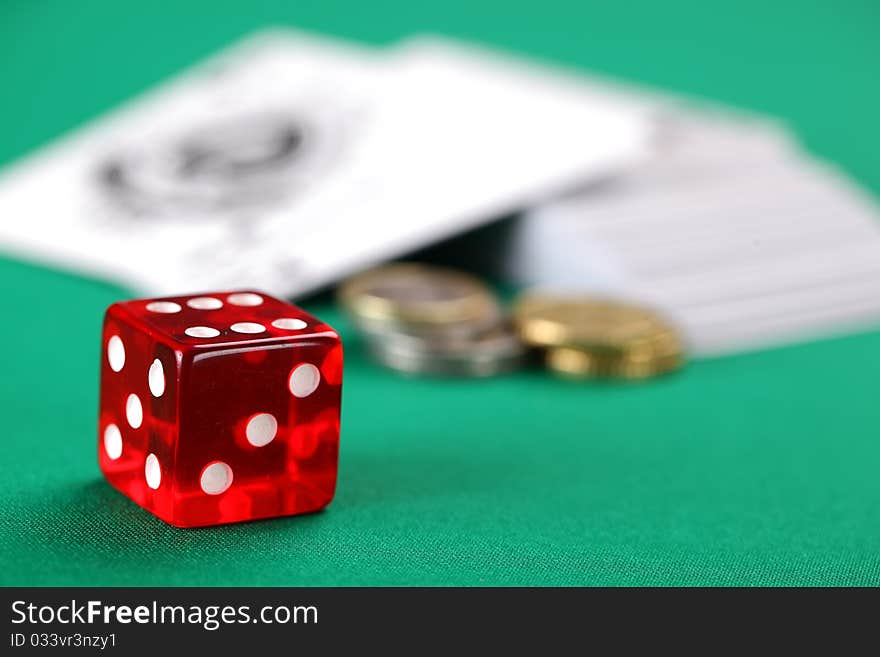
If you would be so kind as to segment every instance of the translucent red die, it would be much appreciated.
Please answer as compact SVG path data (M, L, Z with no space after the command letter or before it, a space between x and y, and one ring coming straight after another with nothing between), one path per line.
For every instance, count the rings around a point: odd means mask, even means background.
M311 512L327 506L334 494L337 476L343 355L340 338L331 327L291 304L254 290L119 302L108 307L103 328L98 451L100 467L109 483L141 506L176 527L195 527Z

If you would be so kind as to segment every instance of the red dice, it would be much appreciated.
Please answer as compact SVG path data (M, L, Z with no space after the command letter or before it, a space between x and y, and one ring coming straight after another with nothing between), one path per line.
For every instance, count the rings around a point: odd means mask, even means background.
M331 502L336 486L343 356L340 338L331 327L292 305L259 292L240 291L115 303L106 312L103 331L98 450L100 467L111 485L163 520L179 527L196 527L317 511Z

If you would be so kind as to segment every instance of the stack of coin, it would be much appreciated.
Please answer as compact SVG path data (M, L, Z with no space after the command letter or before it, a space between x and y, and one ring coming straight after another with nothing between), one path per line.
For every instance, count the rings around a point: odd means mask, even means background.
M544 350L546 366L553 371L562 375L579 378L610 378L639 379L652 377L678 368L684 363L684 350L679 332L658 314L646 308L606 299L583 297L568 297L528 294L521 297L515 305L513 315L515 327L521 339L530 346Z
M501 307L491 290L478 279L454 270L418 264L403 263L382 267L352 278L339 288L339 299L358 328L362 331L374 356L382 363L395 369L411 373L462 376L490 376L518 368L525 358L525 347L505 321Z

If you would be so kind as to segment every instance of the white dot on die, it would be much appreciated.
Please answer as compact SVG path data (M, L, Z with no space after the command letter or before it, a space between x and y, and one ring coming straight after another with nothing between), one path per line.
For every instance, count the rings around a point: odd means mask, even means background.
M161 301L158 301L147 304L146 309L151 312L165 314L171 314L179 312L182 310L181 306L175 302Z
M105 451L108 457L112 460L118 459L121 455L123 447L121 433L119 429L115 424L111 423L105 429L103 436L103 442Z
M149 368L148 377L148 382L151 393L154 397L158 398L163 395L165 388L165 381L164 370L161 362L159 359L155 359Z
M276 436L278 426L276 418L272 414L266 413L260 413L251 417L246 426L246 438L251 445L258 447L264 446L271 442Z
M209 464L203 469L200 479L200 487L207 495L218 495L226 491L231 485L233 478L233 473L231 468L225 463L220 461L216 461Z
M230 329L235 332L247 334L254 334L263 332L267 329L261 324L252 322L240 322L231 325Z
M320 372L316 366L312 364L306 363L295 367L290 374L288 384L291 393L296 397L301 398L306 397L313 393L317 388L320 382Z
M145 477L147 485L154 490L158 488L161 482L162 473L159 461L155 454L151 453L147 456L145 463Z
M198 338L212 338L220 335L220 331L212 327L200 326L193 327L189 327L184 331L187 336Z
M140 400L136 394L130 394L127 399L126 404L126 417L129 424L132 428L136 429L141 426L143 418L143 408Z
M229 295L226 299L228 303L239 306L256 306L263 303L263 298L259 295L252 293L236 293Z
M114 372L118 372L123 368L125 361L125 350L124 345L121 339L118 335L113 335L109 340L107 346L107 355L110 367Z
M220 308L224 305L221 300L211 297L198 297L189 300L185 303L191 308L201 310L211 310Z
M308 324L304 321L296 318L281 318L273 321L272 326L276 328L287 330L297 330L305 328Z

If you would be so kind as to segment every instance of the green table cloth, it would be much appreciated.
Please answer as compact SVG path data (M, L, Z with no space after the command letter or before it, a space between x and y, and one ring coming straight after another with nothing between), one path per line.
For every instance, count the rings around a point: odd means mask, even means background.
M371 364L357 338L328 298L305 306L340 329L347 347L339 487L334 504L320 514L200 530L177 530L137 508L103 482L95 460L100 317L108 304L132 293L114 286L22 262L8 255L0 257L0 418L4 439L0 459L0 584L19 585L873 585L880 583L880 332L694 363L681 373L646 385L579 385L535 371L487 381L407 379ZM874 2L741 2L724 8L701 2L481 2L234 2L128 3L7 0L0 8L0 161L7 163L247 32L268 24L289 24L382 45L424 29L477 40L562 63L774 114L790 122L814 153L835 161L875 193L880 189L876 120L880 113L880 16Z

